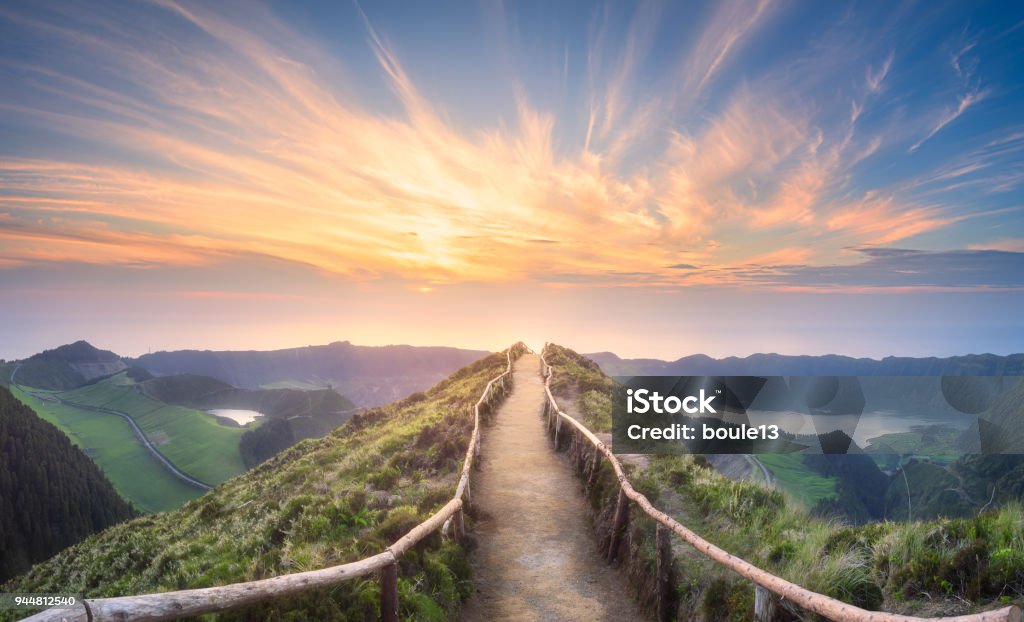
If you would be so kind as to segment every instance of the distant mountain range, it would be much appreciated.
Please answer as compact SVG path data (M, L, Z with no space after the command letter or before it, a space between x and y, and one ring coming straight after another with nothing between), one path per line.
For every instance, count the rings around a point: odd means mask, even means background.
M5 384L16 367L18 384L49 390L69 390L133 367L141 368L155 376L186 374L211 377L234 387L245 389L334 389L361 407L372 407L392 402L431 386L454 371L486 356L489 352L448 347L380 346L358 346L345 341L322 345L270 351L217 351L203 350L161 351L132 359L99 349L84 340L35 354L25 360L0 364L0 384Z
M597 363L608 376L693 376L697 375L818 376L1024 376L1024 353L1002 356L990 354L970 355L936 358L887 357L882 359L856 358L838 355L809 356L803 355L755 354L745 357L730 357L717 359L701 354L690 355L673 361L653 359L623 359L609 351L584 355Z
M389 403L431 386L456 370L488 355L486 351L468 350L449 347L418 347L398 345L376 347L352 345L348 340L321 346L311 346L271 351L207 351L187 350L146 354L130 362L157 375L189 373L212 377L239 388L334 388L360 406L370 407Z

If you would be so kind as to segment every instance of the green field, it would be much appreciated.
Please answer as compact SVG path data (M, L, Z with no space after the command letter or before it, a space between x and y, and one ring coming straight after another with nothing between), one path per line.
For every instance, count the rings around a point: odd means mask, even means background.
M964 432L951 427L940 425L916 426L905 432L891 433L869 439L867 451L873 453L928 456L941 458L948 462L965 452L960 440Z
M12 391L17 398L31 408L42 418L54 424L66 433L70 439L91 457L111 481L118 492L142 512L158 512L173 509L200 495L202 491L186 484L166 470L137 440L128 423L119 417L71 407L40 399L12 386Z
M61 398L68 401L116 410L130 415L160 452L184 472L211 485L216 485L245 471L239 448L239 440L247 428L220 425L213 416L198 410L166 404L148 397L135 390L133 381L122 373L106 380L61 394Z
M823 476L805 465L801 456L793 454L759 454L758 458L771 472L781 489L800 501L809 508L813 508L819 501L830 499L837 497L836 486L837 482L836 478Z

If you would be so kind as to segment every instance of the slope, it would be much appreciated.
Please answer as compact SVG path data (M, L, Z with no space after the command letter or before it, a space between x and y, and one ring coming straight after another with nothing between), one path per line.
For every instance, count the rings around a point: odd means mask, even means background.
M138 442L128 423L115 415L105 415L59 403L53 398L43 400L15 386L10 391L21 402L32 409L39 417L55 425L77 446L88 455L110 480L118 493L143 512L157 512L175 508L200 495L202 491L187 484L172 474Z
M889 481L864 458L811 456L766 456L762 461L769 466L781 487L823 514L837 514L856 521L885 518L905 521L909 510L914 518L975 515L990 504L1017 499L1024 488L1024 458L1013 456L971 456L979 451L977 426L964 433L937 425L881 436L868 449L874 462L886 472ZM1024 443L1021 421L1024 398L1024 354L998 356L989 354L933 358L888 357L880 360L836 356L790 356L767 354L715 359L699 354L672 361L649 359L621 359L610 352L587 355L613 376L650 375L859 375L870 406L873 410L937 413L954 412L946 401L991 406L983 415L983 437L987 452L1017 454ZM951 376L988 376L980 379L955 378ZM906 375L919 378L904 382ZM996 390L987 397L984 390Z
M70 405L81 405L118 411L129 415L162 455L187 474L210 485L215 485L243 472L245 468L239 450L239 440L244 432L241 428L222 425L212 416L198 410L164 403L153 399L138 390L137 383L124 372L58 395L60 399Z
M239 389L213 378L194 374L177 374L152 378L138 384L138 390L144 395L160 401L205 411L213 409L239 409L256 411L265 416L263 420L247 425L239 445L242 458L247 468L259 463L299 440L323 436L346 421L357 409L352 402L332 389L316 389L302 390L291 388L263 389ZM218 419L224 425L237 425L232 422Z
M1024 584L1024 504L1015 499L978 516L899 523L883 522L854 526L814 516L779 492L747 481L732 481L717 473L703 456L669 456L623 457L632 483L656 505L713 543L754 564L802 586L866 608L881 608L902 613L924 612L928 616L957 614L1021 601ZM673 574L678 619L753 619L753 593L748 582L717 566L686 545L675 542ZM555 373L552 388L561 405L598 432L610 431L610 380L588 359L568 349L549 344L544 353ZM653 580L654 524L642 518L630 524L627 569L635 590L650 608ZM590 495L597 532L607 533L616 490L614 473L603 465Z
M494 354L464 368L424 393L394 404L360 413L327 437L304 441L176 511L146 517L111 528L61 553L2 587L6 591L85 590L91 596L126 594L222 584L351 561L375 553L442 506L451 496L472 427L471 407L489 380L505 369L505 354ZM453 543L440 544L436 534L403 558L399 592L403 618L442 620L453 614L468 588L465 552ZM375 581L352 581L327 590L262 606L221 615L221 619L269 619L288 615L296 619L363 619L377 615L378 588Z
M53 425L42 420L18 401L8 390L0 388L0 501L0 582L11 577L92 533L133 516L132 508L120 497L100 470Z
M36 354L19 364L15 381L20 384L50 390L66 390L80 386L93 379L116 373L126 368L126 364L114 353L96 348L84 340Z

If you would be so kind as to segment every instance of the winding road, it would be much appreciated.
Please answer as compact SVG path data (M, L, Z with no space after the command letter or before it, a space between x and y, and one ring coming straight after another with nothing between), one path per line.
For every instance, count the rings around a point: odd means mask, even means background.
M759 467L765 479L766 486L771 489L775 489L775 482L770 472L757 456L753 454L747 456L750 461L758 467Z
M56 394L50 393L37 393L26 387L17 383L15 379L17 372L22 364L18 364L11 373L10 384L22 391L38 399L89 411L118 416L128 422L140 444L172 474L186 483L190 485L205 491L212 490L212 486L194 478L183 472L157 450L155 446L145 434L130 415L121 411L64 400Z

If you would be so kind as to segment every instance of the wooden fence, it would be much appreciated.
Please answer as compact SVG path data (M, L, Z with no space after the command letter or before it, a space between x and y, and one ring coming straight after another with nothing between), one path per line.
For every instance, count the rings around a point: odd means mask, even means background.
M630 501L658 523L657 550L658 618L664 620L673 618L669 608L671 587L668 577L671 555L668 534L674 533L707 557L753 582L756 590L755 612L760 622L771 622L773 604L769 592L832 620L848 622L977 622L1021 622L1021 610L1015 606L969 615L938 618L920 618L889 613L868 611L830 597L808 590L759 568L705 540L651 504L645 496L634 489L617 458L607 446L585 426L559 408L550 388L552 370L542 352L542 372L545 378L545 394L544 414L557 449L565 424L573 435L571 446L577 466L585 464L584 439L593 447L587 486L592 486L602 456L608 460L619 482L619 490L614 511L611 535L607 554L609 561L613 561L629 519Z
M444 507L411 530L382 552L364 559L318 570L290 574L259 580L214 587L110 598L86 599L76 609L52 608L27 618L21 622L154 622L223 611L326 587L379 571L381 584L381 619L385 622L398 622L397 563L402 554L436 531L441 530L443 538L454 527L456 538L464 536L464 508L470 501L470 473L480 449L480 408L486 403L492 406L511 389L513 352L518 356L524 348L518 345L506 350L507 365L505 371L489 381L473 409L474 424L455 494Z

